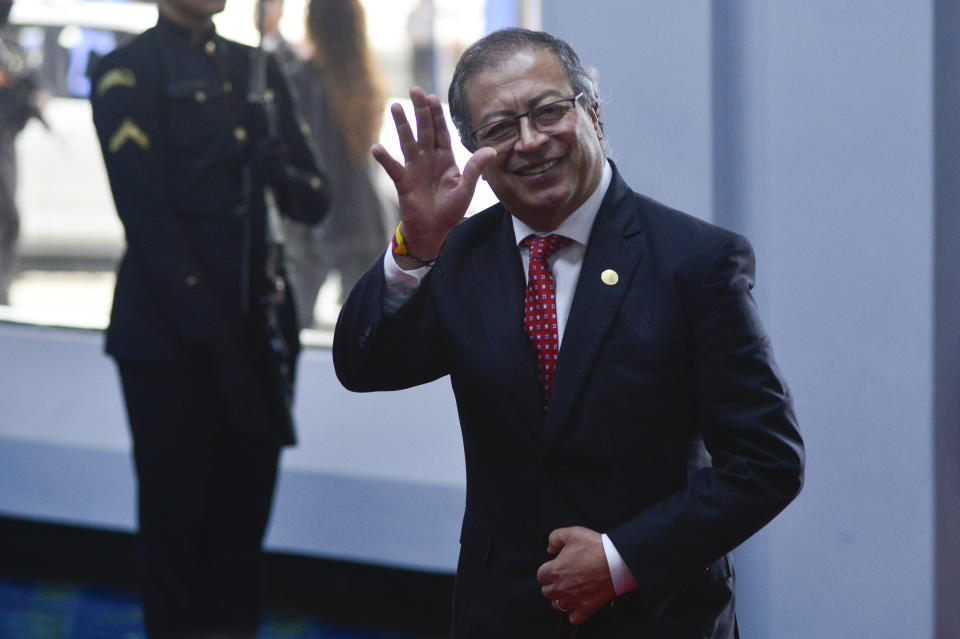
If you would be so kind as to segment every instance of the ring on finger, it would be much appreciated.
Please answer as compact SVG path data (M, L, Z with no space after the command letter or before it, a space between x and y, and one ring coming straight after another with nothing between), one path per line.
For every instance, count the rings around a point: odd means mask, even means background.
M555 608L559 611L565 613L569 612L569 610L561 606L559 599L553 601L553 603Z

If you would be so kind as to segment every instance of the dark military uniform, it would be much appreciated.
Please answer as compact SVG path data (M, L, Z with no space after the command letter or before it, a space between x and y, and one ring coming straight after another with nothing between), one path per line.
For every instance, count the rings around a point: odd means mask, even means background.
M247 99L253 49L221 38L213 31L191 31L161 16L156 26L105 57L93 72L91 97L95 122L119 215L125 227L128 247L119 268L106 349L118 362L132 432L138 481L141 587L149 636L195 636L213 631L252 637L258 624L258 562L275 483L280 446L292 443L284 371L292 373L299 347L292 300L275 295L274 279L266 277L269 256L263 184L269 184L283 215L316 224L326 211L326 184L282 74L271 58L267 69L267 96L274 99L278 138L269 136L263 106Z

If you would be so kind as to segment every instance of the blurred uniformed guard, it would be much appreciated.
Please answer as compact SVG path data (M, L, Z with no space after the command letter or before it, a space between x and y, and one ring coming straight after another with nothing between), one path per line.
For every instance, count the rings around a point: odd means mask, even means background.
M159 0L159 24L102 59L92 76L93 115L119 215L124 225L128 246L119 268L106 350L117 360L132 433L138 486L141 589L148 636L253 637L257 629L260 550L274 491L280 447L294 443L290 407L293 371L300 343L291 298L284 294L282 267L269 227L268 199L290 218L316 224L326 212L327 183L299 120L285 78L272 58L267 61L263 94L250 96L261 52L217 36L211 18L224 9L225 0ZM270 110L276 114L274 127L268 123Z

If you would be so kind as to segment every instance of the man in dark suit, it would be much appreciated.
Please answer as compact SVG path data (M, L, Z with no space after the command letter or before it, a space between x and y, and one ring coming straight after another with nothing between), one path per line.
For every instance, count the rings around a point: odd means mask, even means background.
M281 212L308 223L318 222L326 209L326 180L300 124L287 84L274 60L259 67L253 49L218 36L211 17L224 9L224 0L160 0L158 24L101 60L92 77L93 115L118 213L126 231L127 249L120 264L106 347L118 363L130 425L137 473L141 592L149 637L253 637L257 629L260 549L270 512L280 450L295 440L289 410L299 341L292 300L284 295L283 266L272 228L269 192ZM271 105L277 112L275 131L268 118Z
M730 551L767 523L792 500L802 486L803 452L789 393L776 368L751 295L754 261L747 240L632 193L604 152L596 83L567 44L544 33L512 29L493 33L470 47L459 61L450 90L451 111L466 147L475 151L461 174L455 166L439 100L415 88L416 136L397 104L393 110L405 163L401 164L378 146L372 152L396 184L403 216L390 252L357 284L342 312L334 342L334 363L342 384L355 391L401 389L449 375L457 401L465 449L467 493L454 598L453 637L530 637L731 638L737 636ZM500 203L462 221L477 179L484 176ZM395 415L399 428L416 415Z

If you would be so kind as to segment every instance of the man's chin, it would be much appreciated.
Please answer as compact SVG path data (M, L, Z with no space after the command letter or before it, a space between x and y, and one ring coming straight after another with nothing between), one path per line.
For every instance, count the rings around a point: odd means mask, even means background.
M544 196L533 200L526 200L512 208L507 205L507 209L522 221L538 232L546 232L554 230L569 215L570 211L564 211L564 199L555 195L551 197Z

